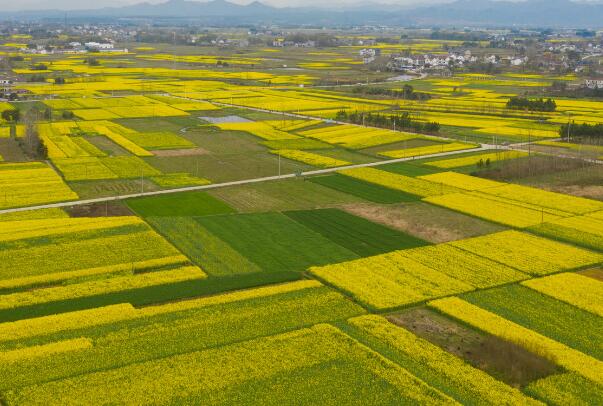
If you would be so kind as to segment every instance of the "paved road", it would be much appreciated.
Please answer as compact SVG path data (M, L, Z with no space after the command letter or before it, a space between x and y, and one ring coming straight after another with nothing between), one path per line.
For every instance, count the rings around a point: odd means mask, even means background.
M146 196L152 196L182 192L207 190L232 186L250 184L270 181L293 178L300 176L307 176L331 173L340 170L367 167L371 167L400 162L411 161L419 158L442 157L466 152L469 150L460 150L433 154L416 157L401 158L360 164L356 164L338 167L307 171L298 173L291 173L259 178L197 186L178 188L124 195L72 201L33 206L26 207L22 207L0 210L0 214L28 211L49 208L58 208L114 201ZM479 151L493 148L489 145L472 149L469 151Z
M233 186L251 184L292 178L304 176L309 176L332 173L341 170L368 167L374 167L393 163L413 161L417 159L422 159L438 157L443 157L470 152L483 151L497 149L500 151L509 150L521 150L513 146L502 146L483 144L479 147L468 150L464 150L452 151L414 157L400 158L361 164L356 164L338 167L314 170L297 173L292 173L235 181L213 184L178 188L132 194L98 198L55 203L49 204L25 207L20 207L0 210L0 214L21 212L49 208L60 208L122 200L139 197L160 195L192 191L200 191ZM591 159L587 158L578 158L561 154L547 154L539 151L539 154L551 155L576 159L581 159L588 162L599 164L603 164L602 160Z
M462 150L439 153L417 157L400 158L361 164L355 164L346 166L279 175L199 186L187 187L116 196L72 201L41 205L0 210L0 214L20 212L48 208L58 208L128 199L138 197L159 195L191 191L207 190L219 188L292 178L299 176L307 176L331 173L340 170L384 165L394 163L434 157L441 157L464 153L470 151L493 150L521 150L530 143L517 143L519 144L506 145L482 144L478 147L470 150ZM296 118L318 120L325 122L350 125L350 123L287 112L281 112L226 103L210 102L218 106L244 108L250 110L275 114ZM541 154L557 156L566 158L579 159L592 163L603 164L601 160L585 158L579 158L562 154L547 153L539 152ZM438 136L428 136L420 134L422 136L442 140L459 140ZM374 128L374 127L351 124L359 127ZM178 97L189 100L200 100L186 97Z
M409 157L362 164L348 165L348 166L315 170L298 173L292 173L273 176L206 185L171 189L133 194L80 200L25 207L19 207L0 210L0 214L11 213L49 208L57 208L108 202L118 200L123 200L137 197L150 196L174 193L192 191L206 190L231 186L242 185L276 180L292 178L298 176L308 176L335 172L339 170L383 165L391 163L410 161L416 159L415 157ZM254 111L276 114L295 118L319 120L325 122L351 125L349 123L326 119L321 117L313 117L300 114L285 112L276 112L270 110L209 101L217 106L243 108ZM452 155L467 152L467 150L460 150L421 156L421 158L425 158ZM472 151L491 149L493 145L482 144L480 147L472 149ZM178 96L172 96L187 100L200 100L200 99ZM449 138L433 136L427 136L436 139L449 140ZM351 124L360 127L372 128L374 127ZM114 96L100 97L103 98L110 98Z

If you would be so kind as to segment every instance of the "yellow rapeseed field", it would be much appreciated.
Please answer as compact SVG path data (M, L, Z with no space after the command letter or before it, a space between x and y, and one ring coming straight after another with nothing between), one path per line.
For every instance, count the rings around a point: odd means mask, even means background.
M21 163L17 164L9 163L0 164L0 208L5 208L40 204L74 200L78 198L77 194L71 190L55 172L45 164L37 163Z
M562 273L522 282L522 284L532 289L593 313L599 316L603 317L603 283L595 279L575 273Z
M435 154L460 150L475 148L478 145L456 142L445 143L434 145L389 151L378 153L380 155L391 158L404 158Z
M603 262L603 254L598 253L522 232L511 230L453 242L449 243L456 247L491 259L532 275L543 275L595 265Z
M424 201L484 219L506 225L521 228L533 226L544 222L556 220L560 217L536 208L523 207L505 199L498 200L492 199L485 195L474 192L467 192L430 196L425 198Z
M320 267L310 268L310 273L332 285L346 292L362 303L371 308L381 310L390 309L439 297L474 290L471 285L428 267L405 256L398 251L371 257Z
M448 169L476 165L480 162L484 163L487 161L494 162L519 158L528 156L528 153L519 151L502 151L498 152L495 152L473 155L462 157L445 159L429 162L428 164L439 168Z
M438 196L445 193L453 193L459 190L453 187L440 184L417 178L396 174L373 168L367 167L363 168L356 168L339 171L341 174L393 189L424 197L427 196Z
M349 165L350 162L345 161L325 156L310 152L298 150L284 149L279 150L274 150L269 152L286 158L305 163L310 165L327 168L328 167L335 167Z

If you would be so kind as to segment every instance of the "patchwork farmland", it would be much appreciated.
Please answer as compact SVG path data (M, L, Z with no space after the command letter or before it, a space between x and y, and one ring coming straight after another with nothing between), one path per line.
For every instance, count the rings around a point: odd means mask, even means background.
M59 404L348 404L603 405L603 174L600 147L560 139L559 129L571 113L577 125L602 120L603 102L585 98L558 98L556 111L532 112L507 109L507 99L558 81L576 82L574 75L459 72L449 77L416 75L405 83L425 95L419 99L399 98L403 83L367 69L357 59L358 46L292 51L255 45L239 52L189 45L170 51L170 44L125 44L135 51L102 54L94 64L77 54L40 56L16 51L12 73L23 79L16 84L21 100L2 102L0 110L23 112L19 121L4 115L0 124L0 405ZM415 39L415 50L442 51L460 41ZM369 75L381 91L371 94L350 83L359 75ZM346 85L327 85L332 70ZM401 46L381 44L384 53L402 51ZM27 81L43 72L45 82Z

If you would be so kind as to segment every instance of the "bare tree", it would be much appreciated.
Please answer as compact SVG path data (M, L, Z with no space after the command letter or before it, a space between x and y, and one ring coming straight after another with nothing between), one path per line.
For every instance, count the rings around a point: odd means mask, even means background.
M34 109L30 109L24 116L23 121L25 128L23 140L21 142L21 147L27 155L34 159L47 159L47 149L43 141L39 135L37 124L40 113Z

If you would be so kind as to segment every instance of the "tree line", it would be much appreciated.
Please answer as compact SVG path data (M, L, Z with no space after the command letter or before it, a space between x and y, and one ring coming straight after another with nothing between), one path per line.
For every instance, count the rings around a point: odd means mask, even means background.
M531 99L524 97L511 97L505 106L509 109L520 110L536 111L543 112L552 112L556 110L556 104L554 100L550 98L546 99L541 98L535 99Z
M344 110L340 110L336 115L335 119L338 121L343 121L355 124L360 124L383 128L394 128L404 130L410 130L419 133L433 134L439 132L440 124L436 122L421 122L412 118L408 112L404 112L400 114L394 114L388 115L368 112L367 113L355 111L350 113Z
M431 99L431 95L427 93L421 92L416 92L411 85L405 84L402 89L392 89L379 87L369 86L357 86L352 89L352 92L356 94L377 95L383 95L396 98L402 98L406 100L426 100Z
M577 141L588 143L594 143L603 139L603 124L589 124L585 123L581 124L568 123L564 124L560 127L559 133L562 138L566 138L569 133L569 136Z
M25 154L31 158L44 160L48 158L48 151L43 139L40 136L37 127L37 123L41 118L45 120L50 120L52 112L48 107L42 112L36 109L27 110L23 115L20 109L11 109L3 111L1 115L4 120L11 124L11 136L21 148ZM23 137L17 137L17 133L16 126L18 122L22 122L25 128Z

